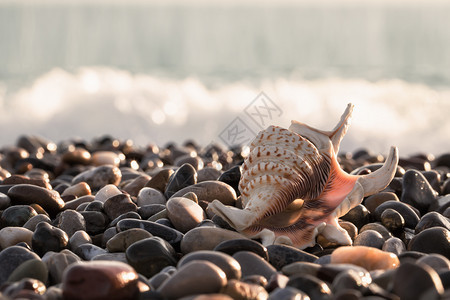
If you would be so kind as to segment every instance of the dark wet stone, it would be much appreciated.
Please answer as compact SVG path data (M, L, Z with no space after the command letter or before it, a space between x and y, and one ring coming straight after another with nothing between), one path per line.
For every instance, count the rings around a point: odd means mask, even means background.
M241 195L238 187L241 176L241 173L240 166L234 166L220 175L220 176L217 180L225 183L231 186L235 191L237 196Z
M69 246L72 251L73 251L79 246L86 243L92 243L92 240L90 236L84 231L76 231L69 239Z
M450 153L444 153L436 158L434 162L435 167L439 167L441 166L445 167L450 168Z
M203 250L190 253L184 256L178 263L177 267L179 268L188 263L195 260L205 260L210 262L214 264L223 270L228 280L234 279L238 280L241 279L241 265L234 258L227 254L217 251Z
M300 261L305 262L313 262L319 257L306 252L290 246L284 245L268 245L267 249L269 256L269 260L270 264L278 270L280 270L285 266L291 264L291 263Z
M332 299L332 293L328 285L324 282L310 275L297 274L290 277L289 282L288 280L287 286L293 287L298 289L305 293L312 299L316 299L320 300L325 299Z
M353 270L345 270L347 271L340 272L334 279L332 283L332 289L334 293L338 292L340 290L350 289L353 290L362 290L364 287L367 288L371 280L370 275L366 278L362 278L359 273Z
M406 262L401 264L396 273L393 284L393 292L403 300L412 300L419 299L425 295L429 295L430 289L435 294L442 294L444 290L438 274L429 266L425 265Z
M229 230L230 231L237 231L232 227L221 217L217 215L214 215L211 219L211 221L215 223L218 227Z
M442 196L438 196L437 200L429 207L429 211L435 211L439 213L443 214L446 209L450 208L450 193L447 194L447 195L440 197Z
M172 276L167 273L161 271L150 278L148 282L154 289L158 289L164 281L165 281Z
M86 205L93 201L94 201L94 196L90 195L86 195L66 202L64 208L67 209L71 209L79 211L84 210L84 207L82 210L80 206L82 205Z
M103 202L96 200L93 201L89 203L88 203L84 210L85 211L90 211L103 212L104 204Z
M288 276L289 276L297 274L310 274L308 275L316 276L318 272L321 267L321 265L315 263L303 262L294 262L290 264L283 267L281 271L282 271L282 273Z
M445 180L442 187L442 194L445 195L450 194L450 178L449 178Z
M204 164L202 159L198 156L191 156L191 154L186 154L176 158L174 162L174 165L179 167L185 164L189 164L197 171L200 169L202 169Z
M158 204L165 205L166 201L167 201L163 193L160 191L156 189L148 187L144 187L138 193L136 202L139 207L146 205Z
M179 299L185 296L200 294L204 294L219 293L226 284L227 282L224 272L218 266L206 261L192 261L179 269L175 274L161 284L157 291L169 300L175 299Z
M440 173L435 170L432 170L428 171L423 171L422 173L428 182L435 191L439 193L441 192L441 177Z
M444 255L436 254L428 254L418 259L417 262L418 263L426 264L427 265L434 269L437 273L448 271L450 270L450 260L443 256Z
M29 184L39 186L47 189L51 189L51 187L46 180L37 178L33 179L23 175L14 174L9 177L4 179L2 183L0 184L5 185L6 185Z
M149 278L161 271L164 267L171 266L175 266L177 263L177 256L175 251L170 244L161 238L157 237L150 237L136 242L127 248L126 252L126 256L129 263L139 273Z
M134 197L138 196L140 190L143 188L150 178L147 174L143 174L139 175L137 174L136 173L137 177L133 179L129 179L132 181L123 187L123 191ZM124 174L123 172L122 182L124 182Z
M45 253L49 251L53 251L58 252L68 247L69 237L64 231L45 222L42 222L37 225L32 237L32 248L35 253L42 257Z
M106 254L107 252L106 250L100 247L93 244L87 243L86 243L77 247L73 252L83 260L87 261L91 260L95 257L102 254Z
M140 215L136 212L127 212L120 215L111 221L108 227L115 227L120 220L127 219L136 219L140 220L142 219Z
M116 226L118 232L124 231L128 229L135 228L140 228L146 230L154 236L159 237L163 239L176 249L179 249L181 241L184 235L180 232L172 228L159 224L155 222L144 220L129 219L125 219L118 222Z
M401 253L406 250L406 247L402 240L396 237L392 237L385 241L381 249L384 251L393 253L397 255L397 256Z
M358 233L358 229L353 223L346 221L339 220L339 224L342 228L346 230L353 242L356 237ZM314 253L311 251L318 251L316 250L312 250L310 251L307 249L304 250L310 253ZM317 243L316 245L318 245Z
M62 210L65 204L61 198L58 192L37 186L28 184L18 184L9 189L8 196L11 200L12 205L22 204L26 205L30 205L34 203L39 204L45 211L51 215L55 215Z
M268 300L277 300L281 299L286 300L309 300L310 298L307 294L293 287L289 287L282 288L278 288L273 291L269 294L269 296Z
M268 282L268 281L264 276L260 275L250 275L242 278L241 281L244 282L252 284L256 284L261 286L263 287L267 286Z
M277 273L273 275L265 286L265 289L269 292L270 292L277 288L281 288L285 287L288 281L289 281L289 277L285 275L278 273Z
M417 260L425 256L426 256L426 254L421 252L415 251L404 251L398 255L398 257L401 265L407 262L415 263Z
M394 210L398 212L404 219L405 223L405 226L412 229L416 227L420 219L418 215L415 213L413 209L404 203L396 201L387 201L377 207L375 211L375 218L379 221L381 221L381 216L384 211L385 210L389 208Z
M155 176L153 176L151 180L149 180L145 186L146 187L154 188L154 189L158 190L163 193L165 192L167 184L168 184L170 178L174 172L172 169L162 169L162 170L158 172Z
M259 285L255 284L247 283L233 279L228 281L226 285L221 289L221 293L229 296L233 299L268 299L268 293L265 288Z
M374 230L366 230L357 235L355 239L354 244L356 246L366 246L381 249L385 241L382 235L378 232Z
M167 184L166 189L164 193L165 197L168 199L172 196L178 191L184 188L197 183L197 175L196 171L194 167L188 163L185 163L176 170L174 174L170 178Z
M25 278L29 278L38 280L45 284L47 282L48 274L48 270L46 264L39 259L33 259L25 261L21 264L12 272L8 278L8 282L14 282L19 281Z
M137 208L136 204L132 201L130 196L125 194L120 194L108 198L105 202L104 205L104 211L111 220L112 220L121 215L122 214L129 212L137 212Z
M320 267L317 271L316 276L317 278L326 282L333 283L336 278L339 274L352 271L356 273L360 278L366 282L371 282L371 277L369 273L365 268L352 264L348 264L344 263L336 264L332 264L324 265ZM312 275L314 274L309 274Z
M11 206L4 210L1 215L1 221L5 227L10 226L16 226L21 227L29 220L33 217L37 215L37 213L31 206L27 205L14 205L16 206Z
M425 213L433 202L436 201L437 192L433 190L433 189L424 176L419 172L415 170L408 170L403 177L403 187L401 201L405 203L409 204L417 208L421 213Z
M163 225L167 227L175 229L174 225L173 224L169 219L165 218L161 218L157 220L156 219L155 223Z
M393 232L396 232L404 227L405 223L405 221L401 214L399 213L395 210L388 208L389 209L385 209L381 215L381 223L389 230Z
M392 235L382 224L376 223L369 223L362 227L360 231L360 234L367 230L373 230L378 232L379 233L380 233L384 240L386 240L392 237Z
M80 182L86 182L90 186L93 191L97 191L103 187L108 184L119 185L122 175L120 169L116 167L108 165L104 165L83 172L74 177L72 181L72 186Z
M253 252L247 251L241 251L234 254L233 257L238 261L241 266L242 273L242 277L253 275L259 275L263 276L268 280L278 271L274 267L261 257Z
M5 194L0 192L0 210L3 210L9 207L11 203L11 201L9 197Z
M91 156L90 152L83 148L81 148L77 147L77 148L70 149L63 154L61 158L64 163L71 165L88 165L90 162Z
M336 300L358 300L363 298L363 297L362 293L358 290L350 289L346 289L342 290L338 290L337 292L335 292L333 299ZM380 300L385 298L378 299L377 297L373 298L372 296L373 299L371 300ZM370 297L366 297L367 299L371 299Z
M86 223L83 216L78 212L74 210L65 210L58 215L54 223L59 228L66 232L69 237L70 238L76 231L81 230L85 231L86 229Z
M365 225L366 224L370 222L370 213L365 206L364 206L360 204L359 205L353 208L345 215L341 217L341 219L352 223L359 229Z
M436 212L430 212L422 216L422 217L417 225L415 229L415 233L417 234L421 232L426 229L436 227L442 227L448 229L446 230L450 230L450 222L447 218Z
M134 269L125 263L111 261L107 262L103 261L93 261L89 262L85 262L69 266L64 275L62 287L64 300L109 300L134 299L139 295L138 280L138 275Z
M237 197L235 192L233 188L227 184L219 181L204 181L184 188L175 193L172 197L181 197L189 192L192 192L196 194L199 200L203 200L208 202L212 202L214 200L218 200L226 205L235 205Z
M159 204L150 204L152 205L147 205L139 207L138 209L138 213L141 217L143 219L147 219L157 213L165 209L165 205Z
M0 285L4 283L13 272L19 266L26 261L33 259L37 259L40 260L39 256L31 251L24 247L16 246L12 246L5 249L0 252Z
M421 252L426 253L435 253L444 255L446 258L450 259L450 231L442 227L433 227L422 231L418 234L409 242L408 246L408 250Z
M109 220L105 214L101 212L97 211L83 211L79 213L83 216L86 224L86 232L93 235L101 233L104 231L109 222Z

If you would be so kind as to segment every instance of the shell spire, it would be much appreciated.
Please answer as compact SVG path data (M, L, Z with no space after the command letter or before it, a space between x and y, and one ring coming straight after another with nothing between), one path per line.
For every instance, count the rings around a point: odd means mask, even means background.
M288 130L277 126L270 126L257 134L250 146L250 153L243 164L239 189L241 193L243 209L227 206L215 199L209 207L239 232L251 238L260 238L265 245L276 243L290 244L302 248L314 245L316 234L321 233L331 241L346 245L353 243L346 231L339 226L337 219L361 202L363 197L377 192L386 187L394 176L398 161L398 150L393 147L383 167L369 175L358 176L348 174L340 168L337 158L340 143L349 127L354 105L349 104L335 128L330 131L322 131L293 120Z

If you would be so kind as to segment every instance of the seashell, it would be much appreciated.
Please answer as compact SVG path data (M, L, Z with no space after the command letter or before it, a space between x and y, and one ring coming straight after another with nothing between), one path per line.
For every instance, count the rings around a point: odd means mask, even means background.
M259 133L250 145L250 154L244 162L239 187L241 194L243 209L225 205L215 199L209 206L212 211L221 217L239 232L250 238L260 238L264 245L277 244L289 244L302 249L315 244L315 237L321 232L329 241L344 245L351 245L352 241L349 235L338 223L338 219L354 207L361 203L363 198L378 192L386 187L394 176L398 162L398 151L396 147L391 147L390 152L383 166L376 171L366 175L351 175L342 170L337 160L340 143L349 126L353 105L349 104L336 127L331 131L322 131L293 120L288 130L277 126L270 126Z

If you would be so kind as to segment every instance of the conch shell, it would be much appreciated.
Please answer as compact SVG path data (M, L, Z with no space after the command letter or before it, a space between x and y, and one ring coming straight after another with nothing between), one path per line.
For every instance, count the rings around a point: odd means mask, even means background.
M389 155L381 168L367 175L351 175L342 170L337 160L339 145L349 126L353 105L349 104L336 127L331 131L322 131L293 120L288 130L272 125L259 133L250 145L250 153L243 165L239 189L242 197L243 209L224 205L216 199L209 206L212 210L239 232L251 238L261 238L263 244L268 245L276 243L292 245L302 249L315 244L315 239L318 233L324 235L329 241L344 245L351 245L352 241L347 232L338 223L338 219L354 207L361 203L363 198L378 192L386 187L394 176L398 162L398 151L396 147L391 147Z

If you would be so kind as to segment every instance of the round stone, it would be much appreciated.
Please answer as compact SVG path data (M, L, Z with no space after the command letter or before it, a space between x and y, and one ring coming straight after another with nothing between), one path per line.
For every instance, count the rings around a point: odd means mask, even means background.
M384 270L397 268L399 264L399 259L395 254L383 251L372 247L358 246L344 246L336 249L331 255L331 263L336 264L341 263L348 263L357 265L362 267L370 271L373 270L382 269Z
M69 237L70 237L77 231L81 230L85 231L86 229L86 223L84 217L78 212L74 210L65 210L58 215L55 221L56 226L65 232L66 232Z
M310 300L310 297L305 293L296 288L287 286L288 287L282 288L278 288L271 292L269 296L268 300L276 300L280 299L287 300Z
M254 253L258 255L267 261L269 261L269 254L267 248L260 243L250 239L244 238L246 239L236 239L226 240L218 244L214 249L214 251L218 251L223 252L231 256L240 251L249 251Z
M167 184L166 189L164 193L165 197L168 199L174 195L178 191L184 188L197 183L197 175L196 171L194 167L188 163L185 163L176 170L174 174L170 178Z
M35 203L41 206L45 211L51 215L55 215L62 210L65 204L61 198L58 192L41 187L33 185L27 184L19 184L10 188L8 192L8 197L10 198L13 205L21 204L28 205Z
M358 272L352 270L348 270L339 273L334 279L332 283L332 289L335 293L341 290L347 289L356 290L368 287L372 279L368 276L369 277L361 277Z
M118 153L110 151L98 151L94 153L93 152L91 159L91 164L95 166L109 165L118 167L121 161L121 156L123 156L123 154Z
M5 194L4 193L0 193L0 210L3 210L9 207L11 203L11 201L9 197Z
M189 199L181 197L173 197L168 200L166 205L167 211L167 216L170 220L176 229L184 233L192 229L202 222L206 217L205 213L201 207L196 203Z
M220 291L224 294L229 295L233 299L268 299L268 294L265 288L257 284L253 284L232 279L228 281L224 288Z
M402 240L396 237L392 237L385 241L382 247L383 252L384 251L393 253L398 256L400 254L407 249L406 248L406 247Z
M63 250L58 252L49 251L42 257L42 261L46 264L49 273L50 284L58 284L62 282L64 272L69 265L80 262L81 260L80 258L68 249Z
M51 223L51 219L46 215L42 214L38 214L29 219L23 226L23 228L30 229L28 230L34 231L38 223L43 222Z
M322 266L316 263L304 262L294 262L290 264L283 267L281 271L282 271L282 273L288 276L289 276L297 274L310 274L308 275L316 276L318 272L321 267Z
M12 246L5 249L0 252L0 285L6 282L8 278L16 268L26 261L33 259L37 259L40 260L39 256L31 251L24 247L18 246Z
M218 200L226 205L235 205L237 197L236 193L232 187L225 183L218 181L205 181L192 185L188 186L180 190L171 196L176 197L181 197L187 193L192 192L196 194L199 200L203 200L208 202L212 202L214 200Z
M400 230L404 227L405 223L405 221L401 214L399 213L395 210L389 208L385 210L384 210L381 216L381 223L388 229L393 232Z
M255 253L248 251L241 251L234 254L233 258L237 260L241 266L242 273L242 277L254 275L260 275L264 277L268 280L275 274L276 274L277 270L268 262Z
M436 254L428 254L418 259L417 262L418 263L426 264L427 265L434 269L437 273L448 271L450 270L450 260L443 256L444 255Z
M190 253L184 256L178 263L177 267L180 268L190 262L196 260L203 260L208 261L214 264L220 268L224 271L228 280L234 279L239 280L241 277L241 267L239 263L231 256L221 252L215 251L205 250Z
M197 171L197 182L200 182L212 180L219 180L217 179L221 176L222 172L213 167L205 167Z
M383 203L389 201L397 201L398 203L399 199L398 197L395 193L391 192L380 192L370 196L364 200L364 206L368 209L371 214L375 213L377 207Z
M422 231L418 234L409 242L408 246L408 250L421 252L426 253L434 253L441 254L450 260L450 231L442 227L432 227L434 228L429 228Z
M419 216L415 213L413 209L406 204L398 201L389 200L381 204L376 208L375 213L375 218L380 221L381 221L381 216L384 211L385 210L390 208L396 211L403 217L405 222L405 226L412 229L416 227L419 221Z
M4 249L11 246L15 245L21 242L25 242L26 243L30 246L31 244L33 232L25 228L19 227L5 227L0 230L0 248Z
M447 218L440 214L436 212L430 212L424 215L423 215L416 227L415 230L416 235L426 229L436 227L442 227L448 230L450 230L450 222Z
M308 253L304 251L291 246L283 245L269 245L267 248L269 256L269 263L273 266L278 270L281 270L283 267L292 263L301 261L306 262L314 262L318 257L312 254Z
M238 186L239 186L239 182L241 178L241 173L240 166L235 166L222 173L220 176L217 180L225 183L231 186L239 197L240 193Z
M65 152L62 156L62 161L67 164L72 165L87 165L90 163L91 155L86 149L78 147Z
M307 294L311 299L332 299L332 293L329 286L325 282L310 275L302 274L298 274L290 277L289 282L288 280L287 286L296 288Z
M239 239L243 239L246 237L238 233L221 228L207 227L197 227L187 232L181 242L181 249L182 253L186 254L194 251L205 250L213 250L216 246L222 242L228 240Z
M32 248L35 253L42 257L46 252L51 251L59 252L60 251L67 248L69 239L67 234L62 230L49 224L45 222L42 222L37 225L35 230L32 236Z
M93 235L103 233L109 222L109 221L108 217L103 213L98 211L81 211L80 213L83 217L85 221L86 227L86 232Z
M360 204L350 210L347 214L341 217L341 219L352 223L359 229L369 222L370 220L370 212L362 205Z
M47 267L45 263L39 259L32 259L26 261L21 264L12 272L8 278L8 282L14 282L19 281L25 278L30 278L38 280L45 284L47 281L48 275L48 271Z
M2 223L6 226L16 226L20 227L22 226L29 220L33 217L37 215L37 212L31 206L27 205L15 205L9 207L5 210L2 212L1 217Z
M382 236L384 240L386 240L392 237L392 235L382 224L378 223L371 223L364 225L360 230L360 234L367 230L370 230L378 232Z
M104 204L104 210L108 217L112 220L121 215L128 212L137 212L137 208L136 204L134 204L129 195L124 194L120 194L111 197L106 200Z
M444 290L439 276L432 268L427 265L410 263L409 261L401 264L395 275L393 285L393 292L402 299L408 300L421 299L421 297L431 292L435 295L442 294Z
M74 177L72 181L72 185L76 184L80 182L86 182L90 186L93 191L97 191L108 184L119 185L122 175L120 169L114 166L105 165L101 166L83 172Z
M118 232L124 231L133 228L140 228L146 230L154 236L159 237L168 242L173 247L178 250L180 248L180 244L183 238L183 234L177 230L161 224L155 222L143 220L129 219L125 219L118 222L116 226Z
M109 252L124 252L129 246L138 241L148 238L153 236L149 232L143 229L137 228L133 228L125 231L120 232L107 241L106 246Z
M138 275L134 269L128 265L124 263L113 261L91 261L71 265L64 273L62 287L64 299L71 300L71 299L84 300L105 300L134 299L139 295L138 280Z
M179 268L178 270L174 275L162 283L158 290L163 296L169 300L181 298L185 296L200 294L219 293L226 284L227 282L225 273L218 267L212 263L205 261L192 261Z
M342 273L354 272L359 278L366 286L372 281L370 273L364 268L353 264L333 264L329 263L331 264L324 265L317 271L317 275L316 277L327 282L332 282Z
M125 263L129 264L128 263L128 261L126 257L126 253L122 252L117 252L113 253L107 253L99 254L95 256L90 260L94 261L96 260L113 261L117 261Z
M376 248L381 249L385 241L382 235L378 232L374 230L365 230L356 236L354 243L355 246L363 246L372 247Z
M116 185L112 184L108 184L104 186L96 193L94 200L94 201L98 201L103 203L106 202L107 199L116 195L119 195L123 193L118 189Z
M71 250L73 251L79 246L83 244L90 243L92 243L92 239L91 238L87 232L82 230L79 230L72 234L72 235L69 239L69 245Z
M149 278L161 271L164 268L168 266L175 266L177 263L176 252L170 244L161 238L157 237L150 237L136 242L127 248L126 252L126 256L129 263L139 273Z
M166 199L163 193L160 191L156 189L148 187L143 187L139 192L137 196L137 205L140 207L147 205L158 204L166 205Z

